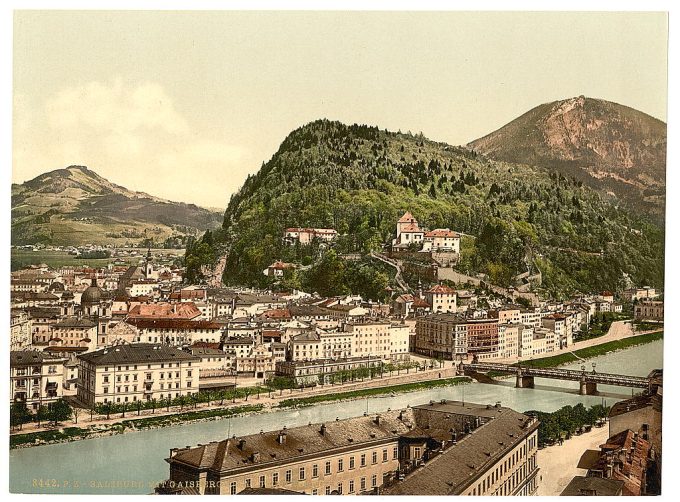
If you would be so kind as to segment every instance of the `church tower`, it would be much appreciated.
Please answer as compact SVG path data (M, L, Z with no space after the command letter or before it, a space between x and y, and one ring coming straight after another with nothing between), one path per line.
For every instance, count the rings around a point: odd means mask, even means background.
M150 246L149 246L146 257L145 263L144 274L147 279L151 278L151 276L153 272L152 257L151 255Z

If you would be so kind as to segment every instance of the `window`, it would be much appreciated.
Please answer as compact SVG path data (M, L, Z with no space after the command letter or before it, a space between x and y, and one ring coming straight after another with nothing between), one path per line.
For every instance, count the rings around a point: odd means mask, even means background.
M377 475L374 474L371 479L372 487L376 487L377 485Z
M305 480L305 469L304 467L300 467L299 470L299 480Z
M318 472L318 464L314 464L312 468L312 477L314 478L318 478L319 473Z
M236 486L237 486L236 482L231 482L230 487L230 493L231 495L235 495L236 493Z
M378 452L374 451L372 453L372 464L376 464L378 460L377 459L377 453Z
M327 475L331 474L331 463L330 461L326 461L325 466L325 474Z
M360 458L360 466L363 467L366 465L366 454L362 454Z
M272 476L272 485L277 487L279 479L279 474L277 473L273 473ZM260 476L260 486L261 488L264 487L264 476Z
M313 489L312 491L312 495L318 495L318 489Z
M388 460L388 451L389 450L385 449L383 451L383 462L387 462Z
M349 485L348 492L350 493L354 493L354 481L352 480L349 481Z
M360 489L361 491L365 491L366 489L366 478L364 477L362 477L360 481Z
M285 479L286 483L291 483L292 481L292 470L286 470L285 473Z
M393 459L398 459L398 447L394 447L393 450Z
M341 458L342 459L338 459L338 472L342 472L344 469L343 463L343 459Z
M355 457L353 456L352 455L349 459L349 469L352 470L355 468Z
M250 479L246 479L245 482L245 488L251 488L251 481Z
M330 495L331 493L331 488L330 486L326 486L325 489L325 493L326 495Z
M338 485L337 490L338 494L342 494L343 492L343 486L341 481Z
M419 447L415 447L414 452L414 457L416 458L420 458L421 456L421 448Z

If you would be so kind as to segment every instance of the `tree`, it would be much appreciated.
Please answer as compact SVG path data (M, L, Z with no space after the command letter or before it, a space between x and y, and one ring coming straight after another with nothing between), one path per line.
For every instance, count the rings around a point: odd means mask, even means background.
M43 405L40 405L38 409L35 417L38 423L38 426L40 426L41 422L45 420L48 420L48 410L47 406Z
M30 421L30 413L28 409L25 401L18 401L13 403L12 404L10 410L10 425L13 427L19 427L19 430L21 430L24 423Z
M62 398L49 405L48 410L48 416L49 420L53 422L55 426L60 422L70 419L73 413L71 406Z

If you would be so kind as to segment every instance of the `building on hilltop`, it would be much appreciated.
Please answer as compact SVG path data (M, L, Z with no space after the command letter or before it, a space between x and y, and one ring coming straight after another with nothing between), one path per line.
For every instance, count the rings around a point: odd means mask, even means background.
M293 244L298 243L301 245L309 245L316 239L323 243L328 243L333 241L337 236L337 232L335 229L327 228L287 228L284 233L284 242L288 244Z

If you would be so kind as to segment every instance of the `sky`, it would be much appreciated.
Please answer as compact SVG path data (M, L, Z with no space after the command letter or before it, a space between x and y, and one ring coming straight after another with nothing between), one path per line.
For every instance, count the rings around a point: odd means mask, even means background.
M15 11L13 26L13 103L12 182L20 183L48 171L70 165L85 165L116 184L157 196L223 210L232 194L273 155L289 131L319 118L374 125L391 130L421 132L430 139L461 145L495 130L538 104L581 95L609 100L630 106L665 121L667 88L667 17L666 13L615 12L395 12Z

